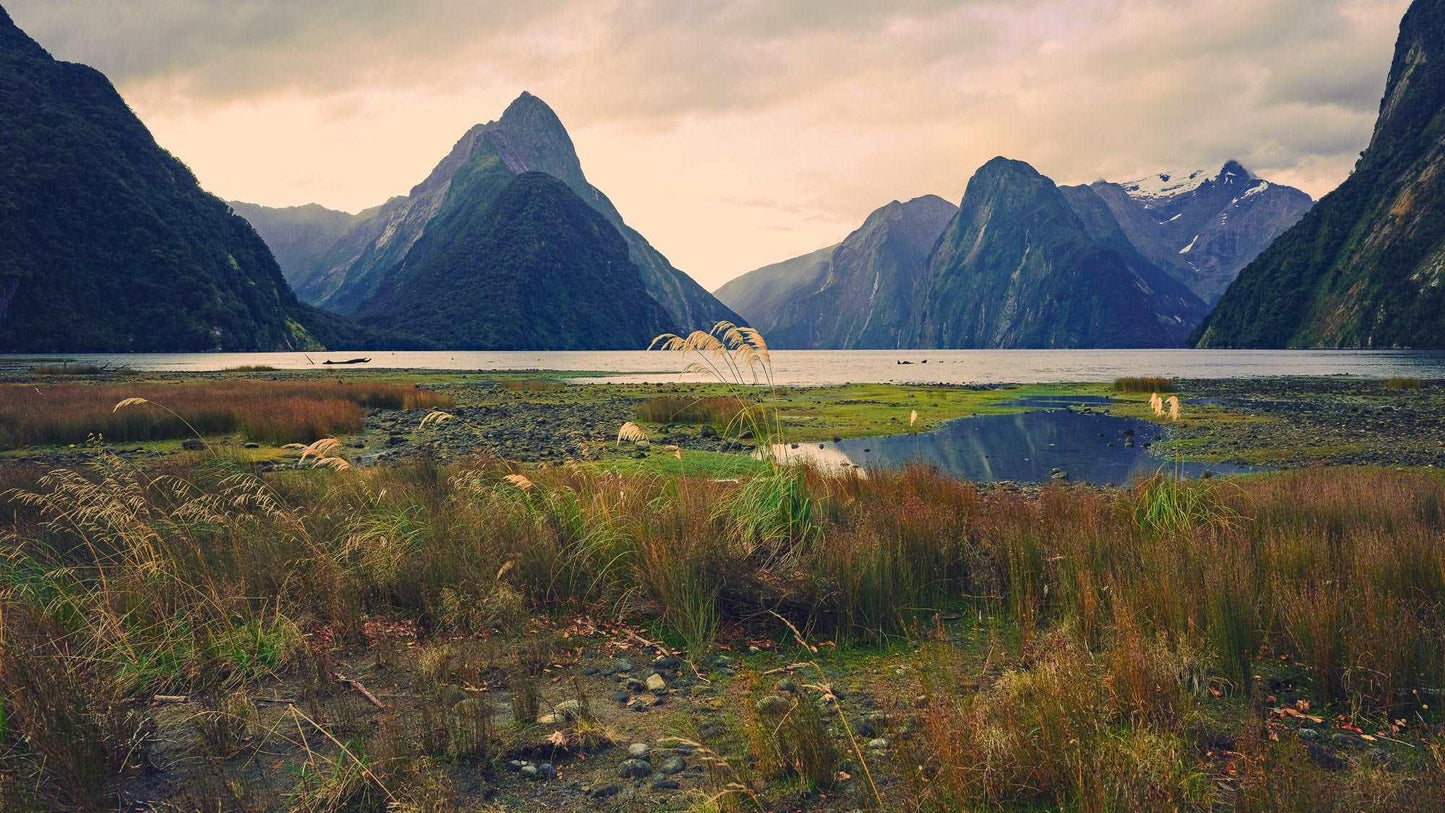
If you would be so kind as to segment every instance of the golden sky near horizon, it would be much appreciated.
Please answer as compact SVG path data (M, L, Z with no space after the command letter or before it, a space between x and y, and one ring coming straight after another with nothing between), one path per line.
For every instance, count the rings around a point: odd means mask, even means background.
M552 105L570 132L590 181L611 197L625 219L677 265L711 289L742 272L839 241L879 205L932 192L957 203L973 170L996 154L1025 160L1060 183L1132 179L1163 170L1218 166L1233 157L1264 177L1322 196L1345 178L1370 137L1405 0L908 0L897 2L725 0L694 2L599 0L505 3L458 0L340 0L324 3L259 0L222 4L198 0L1 0L16 22L58 58L87 63L105 72L162 145L189 164L207 189L224 198L280 206L314 202L351 212L377 204L419 182L470 125L495 118L520 91L529 90Z

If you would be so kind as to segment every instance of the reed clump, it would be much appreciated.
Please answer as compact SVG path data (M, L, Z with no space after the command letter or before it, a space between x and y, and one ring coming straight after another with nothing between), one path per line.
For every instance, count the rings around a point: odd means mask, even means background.
M750 401L734 396L721 396L691 397L667 395L648 399L638 404L634 410L634 416L639 421L658 424L686 424L709 425L720 431L724 431L735 423L744 412L754 405Z
M1168 393L1177 391L1173 379L1166 377L1119 377L1114 380L1113 389L1118 392L1127 393Z

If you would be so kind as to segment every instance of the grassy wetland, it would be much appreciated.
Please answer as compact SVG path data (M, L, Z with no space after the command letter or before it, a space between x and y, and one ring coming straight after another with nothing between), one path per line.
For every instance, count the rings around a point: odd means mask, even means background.
M766 347L745 331L676 342L689 361L726 365L716 384L579 384L560 374L302 373L256 370L185 376L48 373L0 385L0 483L7 517L0 578L0 805L13 810L474 810L1441 809L1445 795L1445 482L1439 475L1445 386L1351 380L1189 381L984 388L866 385L802 389L739 386L767 362ZM965 483L923 467L832 474L780 464L758 447L930 430L946 420L1032 408L1020 397L1108 394L1110 414L1166 425L1158 474L1118 489L1075 483ZM1272 470L1240 477L1176 480L1173 457L1254 462Z

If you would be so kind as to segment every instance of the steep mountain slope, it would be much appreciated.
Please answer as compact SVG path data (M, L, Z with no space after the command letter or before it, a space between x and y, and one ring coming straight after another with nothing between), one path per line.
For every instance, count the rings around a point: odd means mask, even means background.
M469 212L447 228L428 231L361 310L362 317L393 329L412 331L445 347L460 349L639 349L670 328L671 317L649 294L618 230L558 179L539 171L518 174L492 173L504 182L484 206Z
M896 200L875 211L831 253L823 279L811 290L803 289L782 304L768 338L775 346L789 348L885 349L906 346L912 338L919 284L927 280L928 255L957 208L938 196L926 195L903 203Z
M1202 170L1186 173L1168 172L1125 183L1096 182L1090 186L1107 205L1128 238L1147 259L1191 288L1207 303L1214 303L1246 264L1300 218L1312 203L1308 195L1299 190L1263 180L1233 160L1213 174Z
M452 209L474 207L476 203L458 192L455 176L463 170L474 173L481 168L513 177L527 171L541 171L561 180L620 232L650 294L670 313L672 327L679 330L710 326L721 319L736 321L738 316L671 264L638 233L626 225L608 197L587 182L571 140L555 113L542 100L525 92L510 104L499 120L471 127L433 171L405 197L392 199L378 208L375 215L349 229L314 267L302 271L298 293L307 301L344 313L354 312L376 292L392 267L403 260L438 218L448 218Z
M238 201L229 201L232 211L246 219L268 245L293 291L308 282L307 274L313 272L329 249L359 221L375 214L375 209L356 215L312 204L288 207L270 207Z
M736 277L713 292L718 299L770 339L780 311L793 298L806 292L815 291L827 276L829 263L838 243L803 255L759 268Z
M1064 192L1026 163L995 157L971 177L961 204L932 253L914 338L917 346L952 348L1145 347L1178 346L1204 313L1203 303L1192 292L1144 259L1100 213L1098 201L1089 207L1097 214L1087 221L1076 212Z
M297 302L266 245L245 220L231 213L225 203L202 190L189 170L157 144L103 75L87 66L57 61L13 24L0 8L0 169L0 351L167 351L283 349L362 341L342 320L319 316Z
M1203 347L1445 347L1445 2L1416 0L1405 14L1374 133L1353 174L1245 268L1195 335L1196 344Z

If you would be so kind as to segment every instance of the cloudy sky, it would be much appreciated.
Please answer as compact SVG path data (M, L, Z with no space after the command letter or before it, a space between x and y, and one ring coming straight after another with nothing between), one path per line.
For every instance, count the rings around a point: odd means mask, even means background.
M477 0L233 0L3 0L16 22L59 58L91 64L107 74L162 144L190 165L207 188L220 196L277 206L313 202L353 211L407 192L472 124L492 119L524 88L547 100L568 126L589 178L654 245L710 289L743 271L838 241L879 204L931 192L957 202L973 169L995 154L1024 159L1061 183L1130 179L1172 168L1215 166L1235 157L1260 174L1322 196L1345 177L1370 135L1405 0L798 0L544 0L496 2Z

